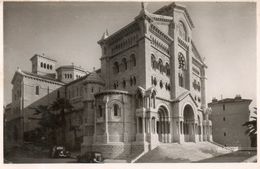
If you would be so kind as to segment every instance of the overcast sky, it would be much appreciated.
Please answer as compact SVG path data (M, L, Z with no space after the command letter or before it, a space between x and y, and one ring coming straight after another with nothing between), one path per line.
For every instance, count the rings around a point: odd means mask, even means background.
M101 37L106 28L110 34L116 31L131 22L140 12L141 4L128 2L118 3L88 2L82 3L4 3L4 105L11 102L11 92L12 88L11 81L15 71L19 67L23 70L31 71L31 63L29 59L36 53L48 55L59 61L57 66L73 63L83 67L87 70L92 71L93 67L100 68L100 61L101 51L97 42ZM242 98L253 99L251 107L256 105L256 10L255 3L208 3L187 3L180 3L185 5L195 25L193 32L193 39L201 55L206 58L206 62L208 66L207 75L207 99L209 103L213 96L220 100L221 94L224 98L229 97L233 98L237 94L241 94ZM148 11L153 12L169 2L163 3L148 3Z

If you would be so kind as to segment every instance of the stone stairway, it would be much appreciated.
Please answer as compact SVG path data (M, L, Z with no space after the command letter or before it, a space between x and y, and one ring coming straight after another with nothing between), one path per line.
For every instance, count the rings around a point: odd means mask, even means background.
M190 142L188 143L179 144L177 143L163 143L161 144L156 148L151 151L148 152L142 156L137 160L136 159L136 163L185 163L194 162L202 160L216 156L224 154L231 153L232 151L212 143L208 142L204 142L194 143Z

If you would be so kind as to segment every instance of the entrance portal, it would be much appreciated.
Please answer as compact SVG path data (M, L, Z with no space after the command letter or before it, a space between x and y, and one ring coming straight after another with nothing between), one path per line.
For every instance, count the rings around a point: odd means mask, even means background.
M163 106L160 106L158 110L159 121L157 121L157 130L159 141L164 143L169 142L169 141L170 127L169 117L167 109Z
M195 127L194 112L191 106L190 105L186 105L184 109L184 121L183 125L184 129L184 141L187 142L195 141Z

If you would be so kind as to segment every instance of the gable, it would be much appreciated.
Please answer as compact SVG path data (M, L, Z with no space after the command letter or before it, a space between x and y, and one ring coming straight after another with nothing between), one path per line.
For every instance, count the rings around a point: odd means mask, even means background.
M198 109L198 105L189 91L187 91L183 93L173 101L176 102L180 102L186 100L190 100Z
M16 71L12 79L11 84L15 85L16 83L22 80L23 75L18 71Z

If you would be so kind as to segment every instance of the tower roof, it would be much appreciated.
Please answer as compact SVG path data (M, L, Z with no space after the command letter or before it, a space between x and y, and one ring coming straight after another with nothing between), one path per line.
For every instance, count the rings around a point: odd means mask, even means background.
M107 39L105 38L109 37L108 30L106 28L106 30L103 34L103 35L101 39L102 40Z
M74 69L87 73L89 73L81 67L73 65L64 65L59 67L55 70L57 71L61 69Z
M35 57L41 57L54 62L58 62L50 57L44 55L46 54L39 55L41 54L36 54L32 57L31 58L30 60L32 61Z
M186 16L189 23L192 28L194 28L194 25L190 16L185 6L174 2L172 3L171 3L168 5L164 6L161 8L155 11L154 14L159 14L166 10L168 10L179 9L184 11L185 15Z
M104 80L98 75L96 71L92 71L94 72L89 73L84 80L85 83L93 82L96 83L100 83L104 84Z

